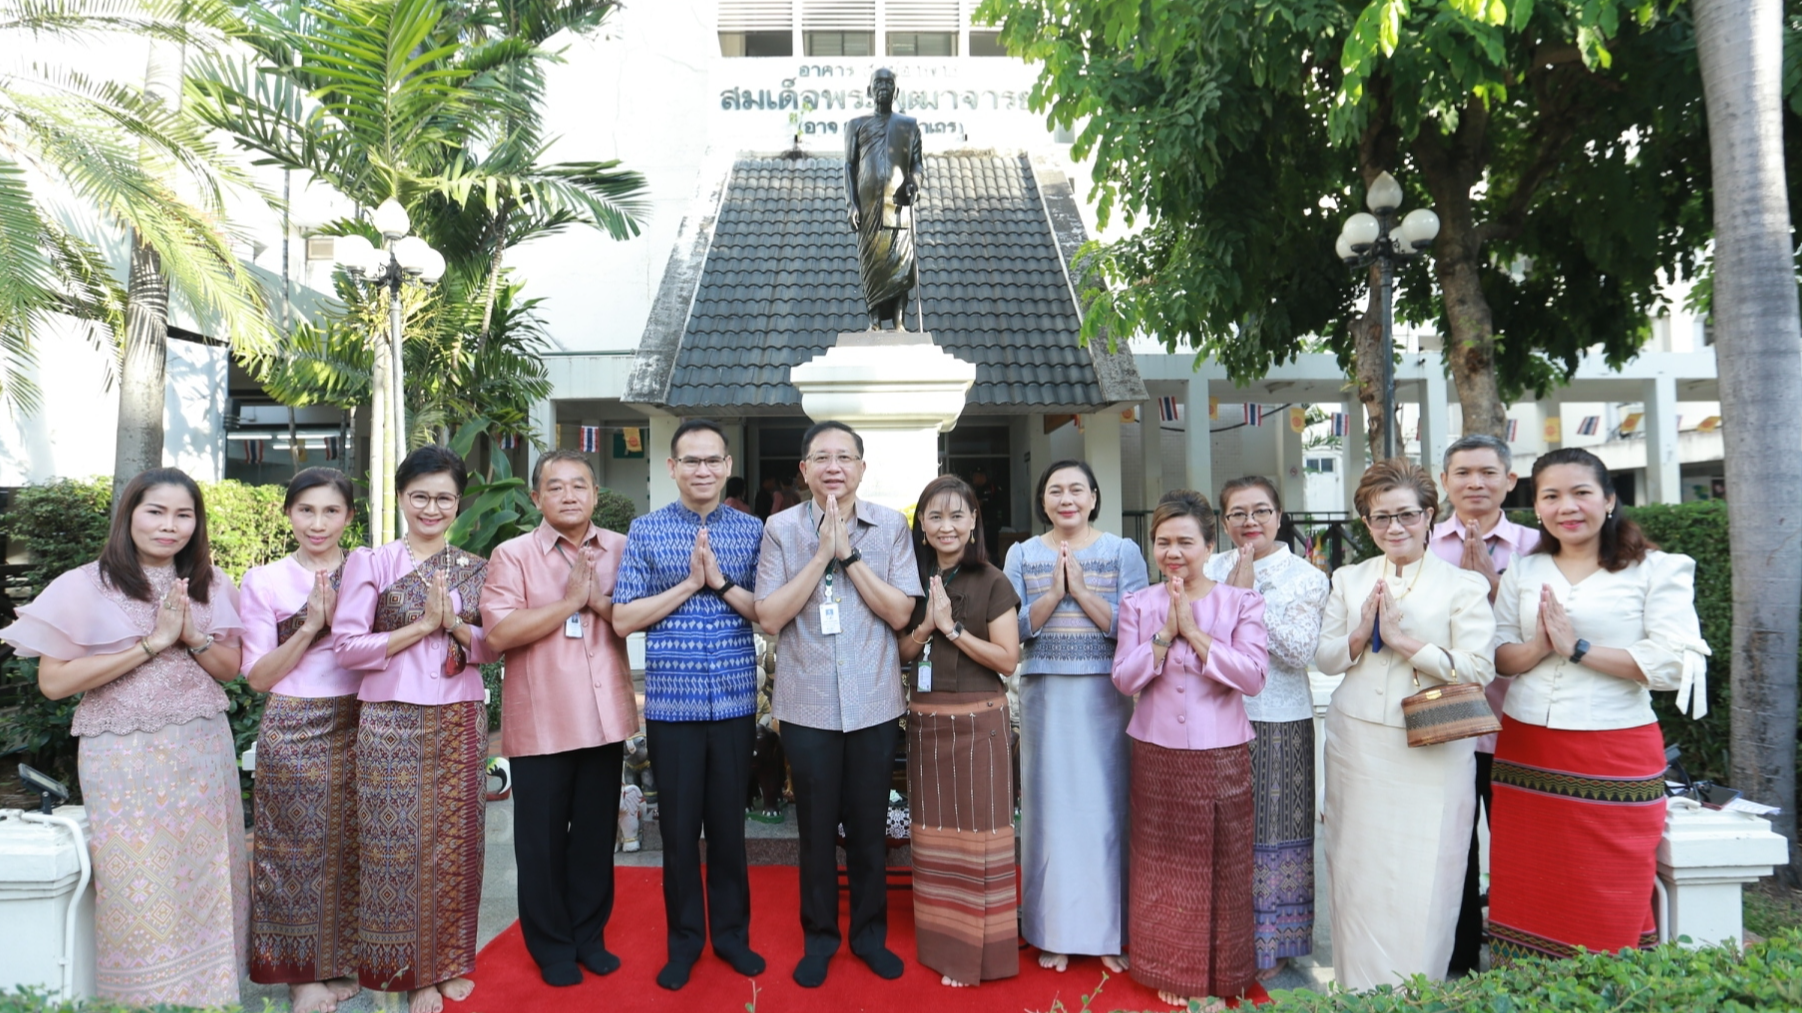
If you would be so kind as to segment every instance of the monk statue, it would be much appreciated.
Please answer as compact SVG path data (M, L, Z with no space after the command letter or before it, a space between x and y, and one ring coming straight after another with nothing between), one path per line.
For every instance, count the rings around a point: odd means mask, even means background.
M861 279L871 330L880 329L884 321L892 321L895 330L902 330L906 302L917 281L914 204L924 172L920 129L914 118L892 112L897 83L893 72L884 67L873 74L867 92L874 102L876 113L851 119L846 128L846 179L850 226L857 236Z

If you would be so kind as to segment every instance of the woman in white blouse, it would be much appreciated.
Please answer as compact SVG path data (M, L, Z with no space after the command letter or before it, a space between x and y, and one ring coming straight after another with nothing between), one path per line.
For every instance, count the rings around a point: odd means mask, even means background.
M1650 689L1679 690L1679 706L1694 687L1697 716L1706 711L1703 686L1692 686L1708 652L1694 607L1694 560L1655 550L1632 521L1616 515L1616 499L1606 466L1590 452L1570 447L1539 457L1532 474L1535 506L1542 529L1539 546L1505 572L1496 597L1498 673L1515 678L1507 699L1494 767L1489 931L1493 961L1528 955L1569 957L1577 946L1606 952L1656 941L1652 904L1656 851L1665 817L1663 740L1650 705Z
M1326 575L1274 538L1282 516L1281 497L1270 478L1248 475L1225 483L1220 499L1225 531L1235 549L1212 556L1203 572L1212 580L1258 592L1264 598L1269 664L1265 689L1243 701L1255 735L1250 747L1256 807L1254 858L1254 949L1260 980L1279 974L1289 957L1311 954L1314 923L1314 829L1316 812L1314 708L1307 670L1316 652L1329 585Z
M1485 579L1426 552L1426 541L1438 504L1436 485L1422 468L1398 457L1372 466L1359 482L1354 504L1384 554L1335 572L1315 660L1321 672L1346 675L1333 697L1326 722L1325 851L1331 891L1332 936L1337 980L1354 991L1403 982L1413 974L1443 980L1451 957L1475 812L1475 739L1464 739L1416 748L1408 745L1401 700L1424 688L1452 682L1488 683L1495 674L1490 650L1495 627Z

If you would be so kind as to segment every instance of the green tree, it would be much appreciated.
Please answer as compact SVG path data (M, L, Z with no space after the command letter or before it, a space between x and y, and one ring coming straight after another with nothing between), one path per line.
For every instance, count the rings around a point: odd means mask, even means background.
M1802 316L1799 311L1783 144L1783 13L1781 0L1697 0L1695 7L1700 60L1710 124L1710 152L1716 176L1734 183L1715 192L1714 318L1722 407L1729 424L1724 430L1734 608L1731 651L1733 783L1751 796L1783 806L1774 823L1791 841L1790 884L1798 880L1796 786L1798 613L1802 608L1802 543L1769 535L1784 530L1802 508L1802 459L1795 453L1795 435L1802 426Z
M1364 188L1383 170L1403 181L1409 206L1432 206L1443 222L1431 255L1401 272L1400 316L1441 327L1467 433L1503 433L1503 402L1527 387L1543 389L1574 368L1582 351L1597 344L1616 363L1639 350L1660 297L1660 274L1687 276L1706 233L1701 97L1688 10L1647 0L984 0L978 14L998 24L1009 51L1043 64L1033 103L1059 125L1079 128L1073 155L1093 158L1099 216L1133 226L1130 237L1090 249L1088 335L1143 333L1215 356L1237 377L1256 376L1295 353L1300 337L1320 333L1357 373L1366 405L1376 401L1377 321L1372 307L1358 309L1371 284L1347 271L1332 252L1341 221L1362 204ZM1371 411L1370 441L1380 446L1380 412Z
M221 334L254 348L269 335L263 292L231 250L231 236L224 226L224 190L250 184L244 173L167 96L46 61L12 60L0 82L0 264L0 393L24 410L35 408L39 395L28 377L37 352L34 340L59 313L86 323L91 340L109 347L127 338L128 320L144 358L154 346L159 371L169 297L184 299ZM24 54L47 45L114 45L139 39L180 47L216 46L234 19L214 0L0 0L0 53ZM154 261L161 283L161 296L131 306L96 240L125 236L134 266ZM158 385L154 424L156 461L160 463L162 393ZM51 208L71 197L76 224L61 219ZM140 425L122 409L121 430ZM99 234L83 235L90 223Z

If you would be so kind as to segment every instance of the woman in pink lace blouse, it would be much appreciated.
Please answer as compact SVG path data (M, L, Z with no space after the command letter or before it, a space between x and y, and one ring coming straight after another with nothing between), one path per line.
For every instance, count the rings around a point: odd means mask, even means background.
M439 1013L446 997L458 1002L470 995L483 867L485 775L488 742L484 687L478 665L496 660L481 629L479 602L487 560L449 544L447 537L468 478L463 459L446 448L428 445L410 453L394 476L408 533L378 549L358 548L347 558L333 624L333 652L341 666L361 673L359 733L356 748L358 779L358 917L361 933L358 976L364 988L410 992L410 1013Z
M139 1005L219 1006L238 1003L240 969L244 966L248 900L243 811L223 683L237 678L240 660L237 591L228 577L211 563L203 495L190 477L177 469L152 469L133 478L120 493L101 558L55 578L0 636L25 657L39 657L39 688L52 700L81 694L71 730L79 739L79 779L90 822L96 893L96 990L101 998Z

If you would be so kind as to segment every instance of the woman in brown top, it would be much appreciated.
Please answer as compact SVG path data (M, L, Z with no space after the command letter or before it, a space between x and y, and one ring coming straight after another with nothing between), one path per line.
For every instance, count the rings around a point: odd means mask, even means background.
M988 562L975 490L958 477L946 475L929 482L918 501L913 524L920 575L929 597L918 603L899 650L903 663L919 661L911 680L907 722L909 786L918 959L941 974L943 985L966 986L1018 974L1011 742L1004 678L1019 662L1018 597L1003 573Z

